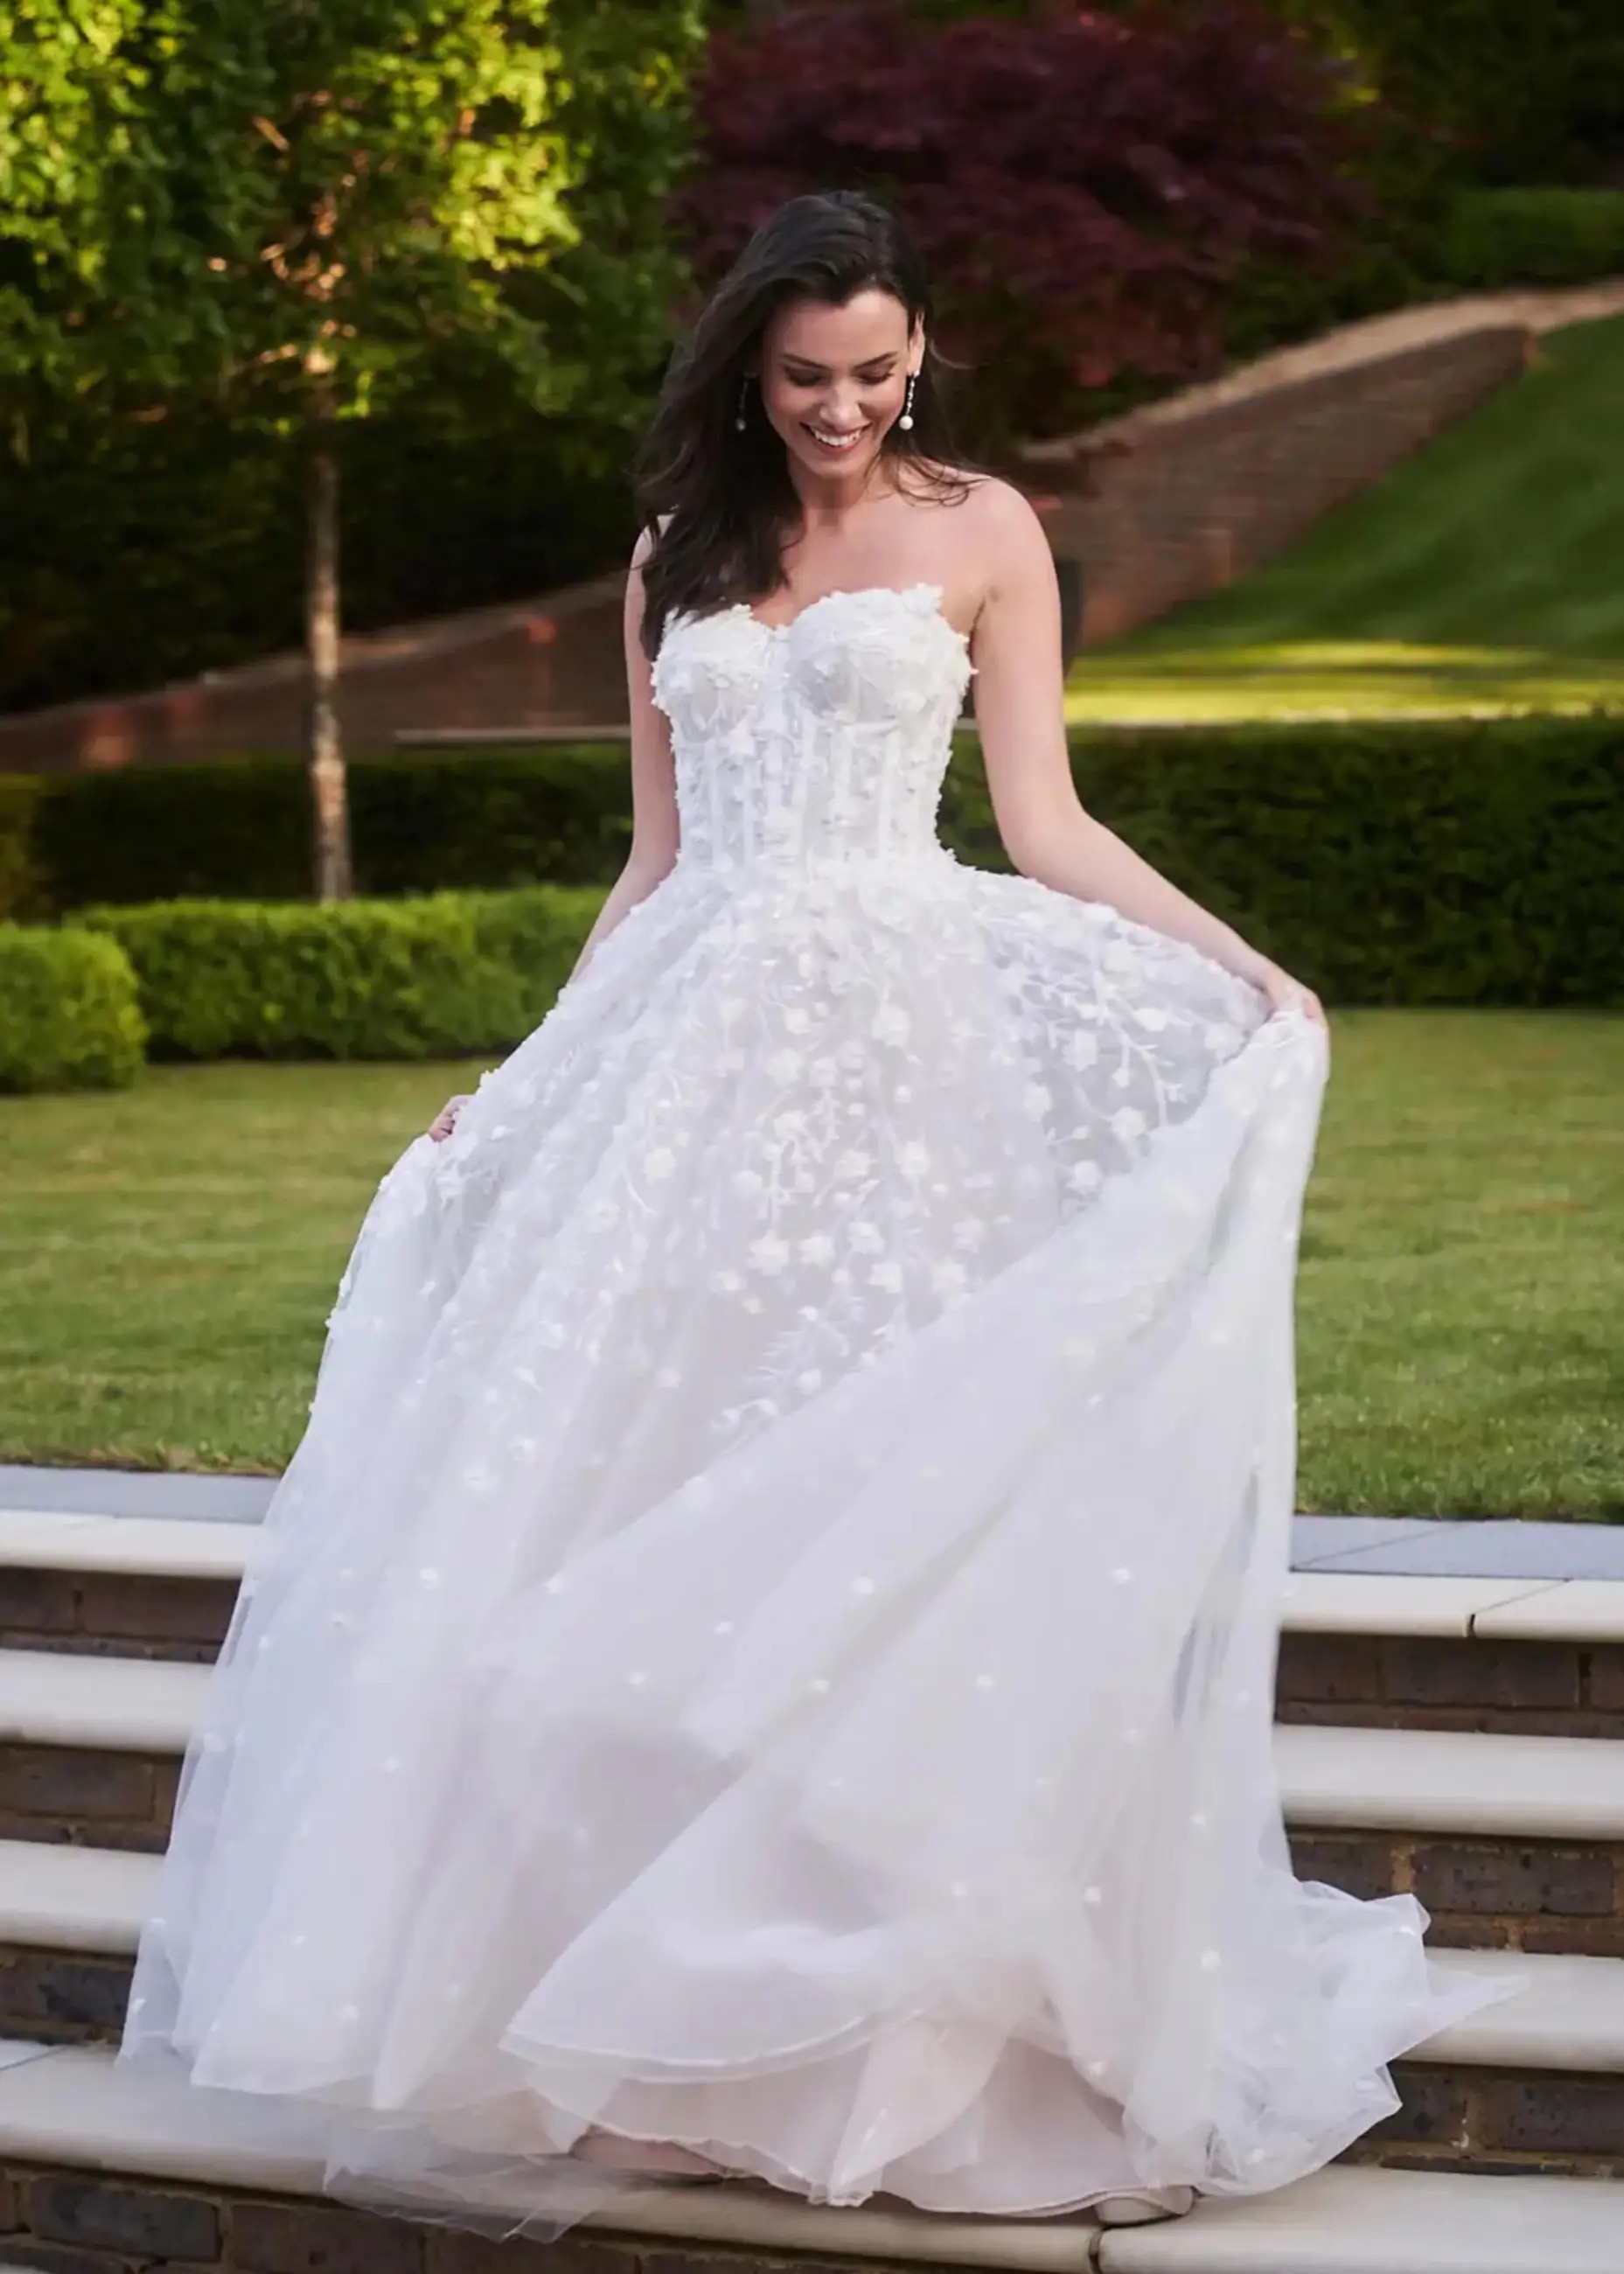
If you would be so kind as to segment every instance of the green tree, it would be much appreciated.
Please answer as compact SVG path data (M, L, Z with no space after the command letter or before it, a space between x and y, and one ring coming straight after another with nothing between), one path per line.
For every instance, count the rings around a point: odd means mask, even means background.
M630 262L618 267L613 194L601 252L586 240L580 215L596 167L618 179L604 129L634 106L643 124L640 177L619 184L620 222L657 205L683 153L687 69L700 36L696 0L654 0L633 14L561 0L99 0L94 51L56 0L23 0L3 75L44 89L22 150L57 152L0 179L11 201L0 230L30 260L18 294L29 311L34 360L156 410L207 395L298 443L307 471L305 608L316 889L320 899L342 897L351 884L345 774L338 719L340 438L344 425L397 399L459 347L504 368L530 408L569 409L592 383L585 356L554 357L545 272L573 263L575 293L603 292L605 325L663 310L672 280L645 231ZM19 70L31 46L41 68Z
M70 387L84 370L80 328L86 300L96 290L105 250L98 231L85 222L107 208L106 175L129 154L137 94L126 45L139 20L140 0L17 0L13 10L0 15L0 383L6 387L14 421L19 406L14 391L24 380Z

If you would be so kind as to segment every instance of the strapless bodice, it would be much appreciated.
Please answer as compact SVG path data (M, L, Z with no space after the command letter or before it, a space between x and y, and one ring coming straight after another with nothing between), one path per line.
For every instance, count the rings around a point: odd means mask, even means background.
M680 831L680 864L727 870L765 862L795 869L949 858L935 831L953 729L972 672L966 637L946 620L939 586L834 591L809 604L786 625L768 626L744 603L701 616L680 611L669 619L652 670L653 699L670 719Z

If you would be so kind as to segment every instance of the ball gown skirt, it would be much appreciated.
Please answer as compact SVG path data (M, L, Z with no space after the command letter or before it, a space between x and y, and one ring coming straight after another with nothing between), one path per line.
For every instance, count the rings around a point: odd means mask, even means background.
M941 2211L1043 2214L1147 2184L1257 2191L1314 2169L1397 2105L1386 2061L1495 1993L1432 1969L1412 1898L1364 1901L1291 1874L1271 1755L1273 1652L1293 1500L1292 1293L1298 1224L1327 1064L1323 1035L1182 944L1029 879L962 865L935 835L941 781L972 665L934 586L831 594L776 628L741 606L671 621L654 668L674 749L682 850L437 1144L419 1136L381 1182L339 1290L306 1433L261 1529L184 1773L118 2059L314 2117L332 2195L498 2233L557 2233L614 2184L569 2151L590 2132L688 2146L711 2162L833 2205L883 2194Z

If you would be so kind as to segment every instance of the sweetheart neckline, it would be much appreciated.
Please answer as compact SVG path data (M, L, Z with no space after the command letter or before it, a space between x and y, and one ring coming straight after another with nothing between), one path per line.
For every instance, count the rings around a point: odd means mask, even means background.
M871 599L883 595L902 600L921 594L929 594L934 603L936 618L967 653L971 636L951 622L944 607L944 588L936 584L920 582L903 588L881 584L855 588L835 588L810 600L781 624L772 624L761 618L750 603L738 600L715 614L742 615L771 638L787 634L815 611L834 600Z

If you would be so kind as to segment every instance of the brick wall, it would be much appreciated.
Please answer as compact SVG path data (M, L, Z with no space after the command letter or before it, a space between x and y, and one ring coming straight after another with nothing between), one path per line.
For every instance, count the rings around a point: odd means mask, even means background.
M1522 324L1497 320L1417 344L1377 347L1307 370L1301 352L1024 456L1022 477L1041 508L1057 558L1080 570L1080 638L1088 644L1116 636L1241 575L1288 546L1325 512L1382 474L1523 366L1531 335ZM619 575L538 599L346 642L340 707L352 749L387 748L400 733L527 730L544 734L623 723L626 715ZM300 746L304 704L303 664L285 655L134 697L102 698L0 719L0 771L46 771L170 762Z
M1238 577L1286 548L1325 513L1378 478L1524 366L1530 336L1518 326L1500 323L1230 395L1222 384L1026 454L1028 479L1052 485L1038 501L1055 553L1081 567L1083 644L1115 638Z
M346 735L352 749L387 748L402 729L513 729L561 734L625 719L626 705L621 631L622 578L616 575L538 599L345 642L340 701ZM304 707L304 665L298 656L281 656L132 697L107 697L0 719L0 771L41 772L193 760L301 747Z

